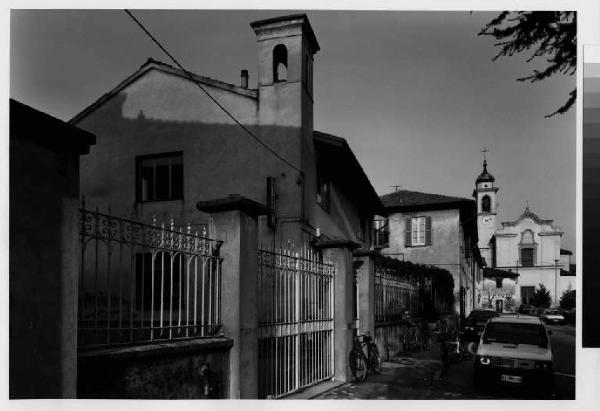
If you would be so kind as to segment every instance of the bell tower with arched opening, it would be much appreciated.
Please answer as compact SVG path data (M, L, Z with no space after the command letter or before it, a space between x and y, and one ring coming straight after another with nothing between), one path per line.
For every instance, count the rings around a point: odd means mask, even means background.
M303 13L267 19L250 23L257 37L258 65L258 100L257 115L260 137L296 168L301 172L285 165L281 162L277 163L279 171L273 175L276 179L276 195L287 208L278 210L281 215L303 220L312 221L317 192L317 180L316 157L313 136L313 67L314 57L320 48L307 16Z
M487 169L487 161L486 157L487 149L483 149L484 156L483 169L482 173L476 178L476 186L472 196L476 199L477 209L477 222L479 247L482 257L484 257L488 267L492 267L494 264L492 256L492 251L490 242L496 230L497 206L498 208L497 197L497 193L499 188L495 186L495 178Z
M309 128L312 136L313 112L313 64L314 56L320 49L314 33L305 13L268 19L250 23L257 37L258 47L258 79L259 101L259 121L264 125L279 125L283 126Z

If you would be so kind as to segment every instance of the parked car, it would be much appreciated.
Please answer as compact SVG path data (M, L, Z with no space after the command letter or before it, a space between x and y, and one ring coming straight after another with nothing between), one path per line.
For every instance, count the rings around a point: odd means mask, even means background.
M565 322L565 318L562 313L558 310L546 310L540 315L540 319L546 324L562 324Z
M491 318L496 317L499 315L498 311L481 309L482 310L473 310L466 319L464 324L463 331L463 340L468 341L478 342L480 338L482 332L487 322Z
M479 390L498 386L511 387L525 387L532 388L537 392L551 395L554 389L553 357L549 336L550 333L539 318L528 316L499 316L489 320L482 334L479 345L474 358L474 389Z
M531 312L535 307L531 306L533 305L526 304L522 304L519 306L518 313L523 314L530 314Z
M528 314L529 315L533 316L540 317L542 313L547 309L543 308L534 308L536 307L532 308Z
M572 309L568 310L561 310L561 313L565 319L565 323L568 324L575 325L576 321L576 311L575 309Z

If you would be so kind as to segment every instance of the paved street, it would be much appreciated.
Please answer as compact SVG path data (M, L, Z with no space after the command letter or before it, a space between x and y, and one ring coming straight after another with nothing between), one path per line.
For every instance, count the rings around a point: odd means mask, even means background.
M384 363L381 374L368 377L364 383L348 383L320 395L316 399L504 399L531 398L525 393L518 393L506 390L486 393L478 393L473 390L473 366L470 358L451 365L446 374L442 376L442 365L439 359L439 346L435 345L431 351L406 354ZM555 399L575 399L575 328L570 326L548 326L552 331L551 340L555 357Z

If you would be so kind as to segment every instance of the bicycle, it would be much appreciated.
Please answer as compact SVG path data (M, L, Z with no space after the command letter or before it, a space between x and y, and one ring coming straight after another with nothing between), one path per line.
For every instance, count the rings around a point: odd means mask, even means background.
M381 370L381 366L382 362L377 347L369 333L358 335L353 339L353 346L349 354L349 363L352 374L355 380L361 382L365 380L369 372L373 373L379 373ZM367 349L367 355L365 355L364 347Z
M431 333L422 330L423 327L411 322L411 324L406 332L403 336L403 346L408 351L415 349L430 350L432 345L432 338Z

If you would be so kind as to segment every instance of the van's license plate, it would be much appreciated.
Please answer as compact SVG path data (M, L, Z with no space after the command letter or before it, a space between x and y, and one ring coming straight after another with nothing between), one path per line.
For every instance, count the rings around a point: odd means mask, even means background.
M520 376L505 375L501 375L501 381L513 383L521 383L522 381L522 377Z

